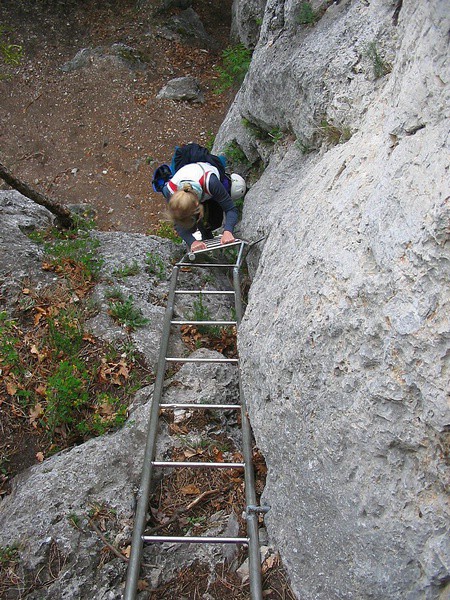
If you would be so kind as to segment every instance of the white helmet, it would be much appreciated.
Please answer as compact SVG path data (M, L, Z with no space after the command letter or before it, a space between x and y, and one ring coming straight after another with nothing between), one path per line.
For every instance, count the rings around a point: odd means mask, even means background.
M245 181L239 174L233 173L231 176L231 188L230 195L233 200L237 200L241 198L245 195L246 191L246 185Z

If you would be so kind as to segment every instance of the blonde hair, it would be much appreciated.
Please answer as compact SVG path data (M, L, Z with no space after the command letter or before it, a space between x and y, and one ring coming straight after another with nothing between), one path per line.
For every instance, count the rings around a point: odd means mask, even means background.
M203 207L199 202L198 197L192 186L188 183L185 183L182 189L174 193L171 197L168 204L168 210L170 219L176 224L185 229L189 229L195 226L198 220L198 216L203 217Z

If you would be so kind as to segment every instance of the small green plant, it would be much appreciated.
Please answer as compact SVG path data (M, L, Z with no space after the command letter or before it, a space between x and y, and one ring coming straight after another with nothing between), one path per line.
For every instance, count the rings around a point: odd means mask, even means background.
M115 301L123 302L125 301L125 297L123 293L119 288L115 287L109 289L105 291L105 296L108 300Z
M277 127L273 128L269 130L266 130L252 122L246 118L242 118L242 124L249 130L250 134L259 139L273 144L279 142L283 137L283 132Z
M110 299L109 304L109 313L114 320L132 330L147 325L150 321L142 315L142 311L134 306L134 301L133 296L130 295L127 299Z
M226 48L222 53L222 66L216 68L218 75L218 79L215 90L216 93L222 93L231 88L239 86L242 82L249 67L251 60L252 52L241 43L235 46Z
M270 130L269 130L267 134L270 140L274 143L276 143L280 141L283 137L283 132L278 128L274 128Z
M85 283L98 280L103 260L99 257L97 252L100 242L91 236L86 232L81 232L76 236L69 234L62 234L60 239L51 242L47 242L44 247L50 262L57 270L64 271L68 264L76 266L77 272L77 276Z
M192 320L199 321L207 321L211 320L211 315L209 309L204 305L203 300L203 295L199 294L198 298L193 302L193 307Z
M382 77L386 75L392 71L392 67L391 64L384 60L378 51L376 42L372 40L368 45L366 49L366 56L371 60L373 71L374 77L377 79Z
M19 353L17 348L19 341L20 330L17 327L14 321L8 318L6 312L2 311L0 314L0 365L2 364L18 367L21 363Z
M309 25L315 24L318 19L318 15L314 11L309 1L304 1L300 3L298 17L297 15L297 20L300 24Z
M166 268L163 259L157 254L149 252L146 255L145 261L147 266L147 272L156 276L160 280L166 279Z
M329 143L334 145L348 141L351 137L351 131L348 127L330 122L324 117L320 122L318 128L321 134Z
M45 340L54 351L59 355L63 354L69 357L77 355L83 344L83 329L81 323L82 317L73 306L68 306L55 317L48 317L48 336Z
M80 529L81 527L81 521L80 516L75 513L71 513L67 516L67 520L68 520L70 525L75 529Z
M177 244L182 244L182 239L178 235L174 229L173 225L170 221L166 221L160 220L158 226L155 231L154 234L160 237L168 239Z
M113 270L113 275L119 278L123 278L137 275L140 271L140 267L135 259L132 264L126 265L117 269Z
M10 456L7 454L2 450L1 452L0 450L0 476L7 476L8 474L8 464L10 461Z
M0 566L5 567L12 563L18 562L19 558L19 553L17 545L8 546L10 545L4 547L0 547Z
M11 29L0 25L0 58L4 65L15 67L19 66L24 56L23 47L18 44L10 43L9 36ZM8 77L1 72L0 72L0 80Z
M88 390L89 374L82 362L78 360L72 361L62 361L58 366L54 374L48 378L47 394L47 404L45 412L45 416L50 432L54 432L55 428L61 426L69 426L69 428L76 422L78 414L87 405L89 398Z
M187 517L187 525L192 527L193 526L194 527L203 523L207 520L207 517L203 515L204 516L191 517Z
M244 152L235 140L234 140L227 144L227 145L224 149L224 153L227 159L233 163L250 165L250 164Z
M203 297L200 293L198 297L193 303L192 321L210 321L212 320L210 312L207 306L203 302ZM196 327L200 333L214 337L220 337L220 331L221 331L219 326L210 325L204 326L201 325Z
M298 139L295 143L296 147L305 155L310 153L316 150L316 148L311 144L307 142Z
M47 239L48 239L49 235L48 231L44 230L34 230L27 233L27 237L32 241L38 244L44 244Z
M95 401L97 412L88 416L87 418L78 422L76 427L78 432L84 437L88 437L92 435L98 436L106 433L106 432L121 426L125 423L127 416L127 407L126 403L108 393L104 392L99 394Z
M207 149L211 152L214 145L215 139L215 135L212 131L208 131L206 140L204 144Z

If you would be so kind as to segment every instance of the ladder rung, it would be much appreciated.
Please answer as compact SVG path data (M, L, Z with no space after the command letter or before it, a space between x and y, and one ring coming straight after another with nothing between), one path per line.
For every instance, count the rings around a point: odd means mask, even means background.
M173 362L196 363L238 363L238 359L231 359L223 358L225 359L217 358L194 358L172 357L166 357L166 362Z
M221 291L219 290L179 290L174 292L176 293L174 294L181 294L179 295L188 294L193 294L224 295L233 295L236 293L232 290Z
M229 410L233 409L237 410L241 409L241 405L237 404L212 404L184 403L186 404L178 403L169 403L165 404L160 404L160 409L208 409Z
M221 244L221 236L215 236L215 238L202 240L202 242L208 247L205 249L203 249L192 252L192 254L198 254L206 252L210 250L219 248L224 250L237 245L241 245L245 243L243 240L237 238L232 242L225 244Z
M169 542L174 543L198 543L221 544L232 544L249 545L249 538L236 538L197 536L182 536L178 537L172 536L152 536L142 535L142 542L159 543Z
M173 325L202 325L207 326L212 325L229 326L233 326L238 323L235 321L218 320L214 321L198 320L172 320L171 323Z
M211 247L216 247L224 249L235 246L235 245L239 245L244 243L243 241L237 238L232 242L225 244L221 244L221 236L215 236L215 238L202 240L210 250ZM207 251L204 249L202 250L198 250L193 253L199 253Z
M227 463L217 462L219 463L211 462L192 462L170 461L152 461L153 466L158 467L174 467L207 468L222 468L226 469L229 468L245 468L245 463Z
M228 264L204 263L184 262L175 263L177 267L192 267L190 268L197 267L228 268L234 268L237 266L234 264Z

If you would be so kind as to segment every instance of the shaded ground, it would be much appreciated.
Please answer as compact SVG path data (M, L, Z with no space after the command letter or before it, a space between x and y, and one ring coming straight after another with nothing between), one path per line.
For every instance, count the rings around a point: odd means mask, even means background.
M228 44L231 0L216 3L206 0L194 0L193 8L201 17L207 32L214 37L217 46L214 50L192 47L165 38L164 25L177 10L157 12L160 2L146 2L146 10L135 11L135 1L95 3L91 0L81 3L35 2L30 8L24 3L7 0L0 7L0 23L11 25L11 40L24 46L25 57L20 67L10 71L14 77L0 81L0 160L18 176L49 196L69 204L88 203L96 209L98 229L147 233L164 215L164 200L151 189L152 172L159 163L170 161L175 145L193 141L205 144L211 142L227 110L231 96L213 94L214 75L214 67L220 59L220 52ZM137 50L145 59L148 69L135 71L107 60L94 60L84 68L67 73L59 69L83 48L110 48L113 43L123 43ZM157 93L169 79L193 74L200 82L205 92L205 104L156 100Z

